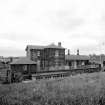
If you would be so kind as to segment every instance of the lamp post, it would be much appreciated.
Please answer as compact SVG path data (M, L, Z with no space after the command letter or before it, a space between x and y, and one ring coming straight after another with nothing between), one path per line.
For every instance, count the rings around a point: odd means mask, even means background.
M101 44L100 47L100 52L101 50L100 59L101 68L103 71L103 64L102 53ZM103 47L105 45L104 41L102 44Z

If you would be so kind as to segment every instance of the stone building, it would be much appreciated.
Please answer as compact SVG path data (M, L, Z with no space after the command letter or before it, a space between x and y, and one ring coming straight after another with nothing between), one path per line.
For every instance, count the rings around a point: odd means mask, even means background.
M65 59L66 65L67 65L71 68L78 68L84 66L89 65L90 59L90 57L85 55L81 55L79 54L79 50L77 50L77 55L72 55L68 53L69 54L65 55Z
M19 72L23 74L29 74L36 73L37 69L36 66L36 62L30 60L26 57L21 57L23 58L20 58L17 60L10 63L11 68L12 72L14 72L19 73Z
M47 46L41 46L27 45L26 50L26 54L29 59L34 61L37 62L37 70L49 70L49 68L54 67L62 66L65 65L65 47L64 49L61 45L61 42L59 42L58 45L52 44L51 44Z
M98 55L92 54L94 55L90 55L90 62L93 64L99 64L104 71L105 69L105 55L104 54Z

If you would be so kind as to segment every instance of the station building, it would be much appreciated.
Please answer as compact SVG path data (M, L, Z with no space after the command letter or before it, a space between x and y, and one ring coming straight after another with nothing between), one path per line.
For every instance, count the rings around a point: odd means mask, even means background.
M63 47L62 46L60 41L58 44L59 45L51 44L47 46L41 46L31 45L27 45L26 50L26 54L29 59L36 62L37 64L37 70L50 70L51 66L52 68L55 67L64 66L65 64L65 48Z
M89 63L90 57L85 55L65 55L65 59L66 65L70 66L68 67L72 69L73 67L74 69L83 67L89 65Z

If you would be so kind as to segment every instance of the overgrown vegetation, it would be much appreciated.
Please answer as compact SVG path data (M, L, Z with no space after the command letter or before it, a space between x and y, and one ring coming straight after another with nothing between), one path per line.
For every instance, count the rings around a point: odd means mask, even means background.
M21 83L5 85L1 85L0 88L0 105L105 105L105 73L104 73L100 72L102 73L84 74L71 77L62 78L51 80L46 80L34 81L27 83Z

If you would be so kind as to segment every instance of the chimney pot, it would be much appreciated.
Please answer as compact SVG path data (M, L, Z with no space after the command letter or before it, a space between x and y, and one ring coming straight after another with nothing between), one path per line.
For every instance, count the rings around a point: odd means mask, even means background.
M61 42L58 42L58 46L61 47Z
M77 55L79 55L79 48L77 51Z

